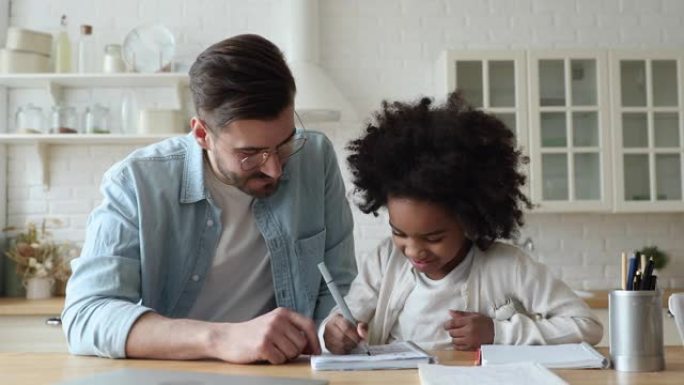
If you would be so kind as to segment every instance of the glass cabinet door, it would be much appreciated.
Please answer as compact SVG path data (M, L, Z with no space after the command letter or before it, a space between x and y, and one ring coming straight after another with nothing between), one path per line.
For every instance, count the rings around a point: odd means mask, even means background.
M682 163L684 156L683 130L682 73L682 54L661 52L614 52L611 58L611 65L614 73L613 114L616 129L615 146L618 179L616 185L618 209L622 211L683 211Z
M511 52L504 52L450 51L449 72L453 74L452 86L447 90L448 92L458 89L469 104L475 107L494 114L515 133L520 145L527 147L527 134L521 130L525 127L525 83L523 77L525 69L524 57L521 53Z
M538 204L541 211L602 211L611 209L610 185L606 179L610 169L608 140L609 136L607 94L607 65L605 57L599 52L583 52L557 53L544 51L530 54L531 79L530 100L532 176L533 180L533 201Z
M488 112L496 116L515 134L518 146L526 157L529 153L528 130L527 77L526 52L522 51L507 50L497 51L451 50L443 53L438 69L442 78L438 82L438 96L443 97L454 90L458 89L466 101L474 107ZM529 175L528 164L523 164L520 169L524 174ZM528 177L528 184L522 189L525 194L530 196L529 181Z

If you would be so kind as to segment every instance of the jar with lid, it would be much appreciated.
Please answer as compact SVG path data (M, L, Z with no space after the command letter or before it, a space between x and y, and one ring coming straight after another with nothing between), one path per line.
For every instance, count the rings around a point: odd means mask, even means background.
M84 128L86 133L91 134L106 134L110 133L109 124L109 109L99 104L94 105L86 108L84 115Z
M126 72L126 65L122 56L122 49L121 45L117 44L109 44L105 46L105 52L103 66L103 73L117 73Z
M52 107L52 115L51 120L50 133L63 134L69 134L78 133L78 120L75 108L74 107L57 105Z
M18 108L15 117L16 133L25 134L40 134L44 133L44 117L42 108L41 108L30 103L29 104Z

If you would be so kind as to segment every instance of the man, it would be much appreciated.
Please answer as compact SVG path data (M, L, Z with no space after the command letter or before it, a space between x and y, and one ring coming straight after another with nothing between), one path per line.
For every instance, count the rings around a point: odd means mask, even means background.
M190 71L190 87L197 114L191 121L192 135L170 139L134 152L105 173L102 185L103 203L92 212L81 257L74 261L62 321L72 354L170 359L214 358L237 363L263 361L282 363L299 355L321 352L314 325L328 314L334 303L315 266L324 260L345 292L356 273L352 233L352 218L333 148L324 134L295 130L293 102L296 89L294 80L277 46L257 35L240 35L217 43L200 54Z

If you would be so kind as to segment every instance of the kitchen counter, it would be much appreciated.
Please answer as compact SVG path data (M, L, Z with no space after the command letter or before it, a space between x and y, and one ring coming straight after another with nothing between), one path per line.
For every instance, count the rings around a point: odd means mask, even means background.
M55 297L43 300L29 300L19 297L14 298L4 297L0 297L0 316L15 315L60 315L64 305L64 297ZM608 309L608 300L609 290L595 290L587 292L593 295L587 298L583 298L592 309ZM679 292L684 292L684 289L665 289L663 296L663 307L667 307L667 300L672 293Z
M64 297L54 297L49 299L39 300L30 300L20 297L0 297L0 316L32 316L36 315L55 316L61 314L64 304Z

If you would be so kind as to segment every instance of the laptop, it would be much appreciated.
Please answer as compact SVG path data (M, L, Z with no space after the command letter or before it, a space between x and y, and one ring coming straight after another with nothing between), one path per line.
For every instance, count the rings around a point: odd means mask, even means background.
M60 383L57 385L90 385L94 384L103 385L271 385L275 384L282 385L328 385L328 380L291 378L256 376L231 375L211 373L180 371L124 369L101 373Z

